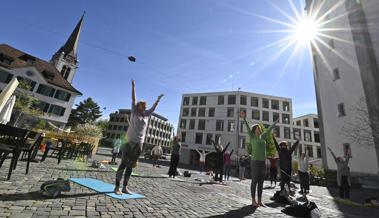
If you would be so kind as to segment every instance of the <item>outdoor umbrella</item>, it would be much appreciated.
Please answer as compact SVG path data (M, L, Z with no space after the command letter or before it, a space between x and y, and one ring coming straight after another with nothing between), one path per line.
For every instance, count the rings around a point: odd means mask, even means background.
M6 124L10 121L12 113L13 108L16 100L16 96L12 95L14 96L10 97L0 112L0 123L2 124Z
M16 77L15 76L3 90L0 94L0 111L4 110L3 109L3 108L8 101L9 99L13 94L17 87L19 83Z

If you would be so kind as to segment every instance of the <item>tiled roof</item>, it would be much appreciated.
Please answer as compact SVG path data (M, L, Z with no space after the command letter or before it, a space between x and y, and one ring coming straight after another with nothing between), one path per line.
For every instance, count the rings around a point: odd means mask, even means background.
M52 65L48 62L35 57L28 54L12 47L6 44L0 44L0 56L6 57L12 59L11 63L9 64L0 61L0 66L6 68L10 69L14 69L28 67L32 66L36 68L38 72L40 72L47 82L51 84L70 91L78 93L79 95L83 94L76 89L66 80L62 76L58 70ZM28 62L22 59L26 56L30 57L34 61Z

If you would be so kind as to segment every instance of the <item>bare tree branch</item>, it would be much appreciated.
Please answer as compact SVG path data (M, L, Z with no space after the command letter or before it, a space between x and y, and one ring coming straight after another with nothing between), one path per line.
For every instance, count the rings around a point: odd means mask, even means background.
M340 133L350 139L352 142L364 147L370 147L374 146L374 140L379 140L379 122L378 118L379 110L375 109L374 113L373 113L375 117L371 120L366 105L365 98L362 96L359 101L356 105L350 108L354 116L353 121L346 121L342 128Z

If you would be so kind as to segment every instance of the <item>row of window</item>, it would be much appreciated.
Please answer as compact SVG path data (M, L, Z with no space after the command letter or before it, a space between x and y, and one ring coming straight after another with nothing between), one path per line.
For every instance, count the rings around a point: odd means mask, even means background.
M166 138L170 138L170 133L166 133L155 129L149 128L149 132L150 136L154 136Z
M189 117L187 116L194 117L205 117L206 115L206 108L198 108L200 109L194 108L183 108L182 115L184 117ZM253 109L251 114L251 119L256 120L269 121L269 111L262 111ZM226 117L230 118L235 117L235 108L227 108ZM290 114L282 114L282 118L281 122L284 124L290 124ZM277 119L280 123L280 114L276 112L272 112L272 121L276 121ZM208 108L208 117L215 117L215 108L211 107L213 108ZM246 114L246 109L240 109L240 111L244 111ZM246 118L249 118L250 116L247 114Z
M40 84L39 85L36 92L39 94L46 96L55 98L64 101L69 101L71 96L71 94L67 92L60 90L54 88L46 85ZM5 71L0 69L0 82L6 83L10 82L14 75ZM28 84L29 88L28 92L29 91L33 92L37 83L34 81L24 77L18 76L17 77L18 81L22 81L27 84Z
M37 105L33 105L34 108L39 110L45 113L53 114L59 116L63 116L65 112L66 109L63 107L57 105L51 104L41 101L39 101Z
M310 127L309 119L304 119L302 120L298 120L295 122L296 126L299 126ZM319 128L319 123L318 118L313 118L310 120L313 120L313 127L315 128Z
M321 148L318 146L316 149L316 156L313 151L313 146L311 145L302 145L300 144L297 149L298 152L296 152L300 157L300 154L304 152L306 149L307 151L307 152L309 156L309 157L313 158L313 157L317 158L321 158L322 157L321 152Z
M149 128L149 134L152 135L159 137L169 138L170 137L170 133L166 133L161 131L157 131L159 130ZM112 124L108 125L108 130L124 131L126 132L128 128L128 126L118 125L110 125Z
M146 143L155 145L168 146L170 145L170 141L165 141L160 139L156 139L149 137L148 138L147 136Z
M151 137L146 137L146 143L158 145L157 144L164 146L168 146L170 145L170 141L159 139L155 139ZM118 139L122 136L119 134L111 133L107 133L106 136L106 138L111 139Z
M211 145L211 143L210 139L217 141L220 139L221 139L222 135L218 134L206 133L196 133L195 136L195 144L204 144L204 139L205 141L205 145ZM308 151L309 157L314 157L313 148L313 146L311 145L304 145L305 149L309 150ZM244 137L240 137L240 143L239 148L246 148L246 138ZM321 149L322 148L318 147L316 149L317 154L316 155L317 158L321 158ZM181 136L182 142L185 142L186 140L186 132L181 132ZM300 155L303 151L303 145L299 145L297 151L298 149L298 155ZM205 140L204 138L205 136Z
M320 137L319 132L314 132L313 137L312 136L312 132L308 130L303 130L303 134L301 135L301 131L300 129L293 129L294 140L295 139L297 139L302 140L307 142L311 142L320 143ZM302 138L301 136L302 136L304 137Z
M261 99L257 97L250 97L250 106L255 107L260 107L261 104L263 108L270 108L270 100L271 102L271 109L278 110L280 110L280 105L279 100L272 100L264 98ZM229 105L233 105L237 104L237 100L236 102L237 96L235 95L228 95L227 98L227 104ZM290 103L286 101L282 101L282 110L285 111L290 111ZM240 102L239 100L240 105L248 105L247 102L248 97L244 95L240 95ZM220 95L219 97L218 95L218 105L224 105L225 103L225 97L224 95ZM200 96L200 100L199 105L206 105L207 100L207 96ZM190 105L190 101L191 97L184 97L183 100L183 105L186 106ZM192 103L191 105L198 105L198 96L193 96L192 99Z
M227 129L226 127L227 132L235 132L236 130L236 125L234 120L228 120L227 123ZM215 131L220 131L220 132L224 131L224 125L225 121L223 120L216 120L216 124ZM197 124L197 130L205 130L206 128L206 120L198 120ZM290 131L291 131L289 127L284 127L284 138L290 139L291 137ZM195 130L195 128L196 120L191 119L189 122L188 129L191 130ZM182 118L180 125L181 130L187 129L187 120L183 119ZM281 134L280 127L275 127L273 130L277 137L281 137ZM246 132L245 126L243 122L241 120L240 127L240 132Z
M157 120L151 119L150 120L150 125L154 127L168 131L171 131L171 126L169 124L165 123L158 122ZM117 122L124 123L128 122L127 118L125 117L119 117L111 116L110 118L110 122Z
M123 131L127 131L128 127L129 126L117 125L110 125L112 124L108 125L108 130L114 130Z
M320 137L318 132L315 132L313 136L313 141L312 139L312 135L311 131L305 130L304 130L303 134L304 138L301 137L301 133L299 129L294 129L293 132L293 139L297 139L302 140L307 142L311 142L320 143ZM288 139L291 139L291 128L287 127L283 127L283 133L282 135L281 129L278 125L277 127L273 128L273 133L276 137ZM235 122L233 121L228 121L227 124L228 124L227 129L228 132L234 132L235 130ZM216 131L223 131L224 129L224 122L220 121L216 123ZM205 120L199 120L197 130L205 130ZM195 129L195 122L194 120L190 120L189 127L190 131ZM244 132L243 124L241 122L241 132ZM186 128L183 128L181 125L181 130Z

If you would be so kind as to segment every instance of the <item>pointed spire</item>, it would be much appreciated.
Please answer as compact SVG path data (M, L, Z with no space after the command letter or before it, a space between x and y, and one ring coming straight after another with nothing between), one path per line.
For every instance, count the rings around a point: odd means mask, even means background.
M83 19L85 15L85 10L81 18L75 28L66 42L59 50L58 53L64 52L66 57L66 55L68 55L73 56L71 57L77 58L77 51L78 43L80 36L83 20Z

